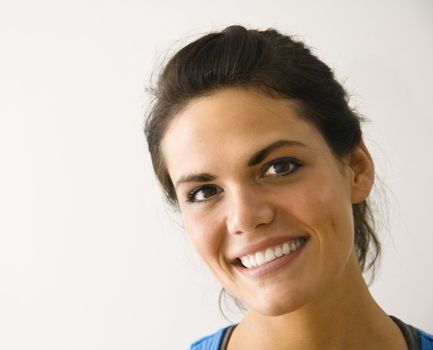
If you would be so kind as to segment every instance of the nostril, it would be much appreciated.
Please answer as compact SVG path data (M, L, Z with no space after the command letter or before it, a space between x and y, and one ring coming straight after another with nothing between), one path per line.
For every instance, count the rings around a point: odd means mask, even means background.
M267 225L273 222L276 216L276 211L272 204L263 196L256 194L251 194L252 191L247 195L237 192L232 197L231 206L229 206L227 216L227 227L229 232L233 234L250 233L254 232L258 227Z

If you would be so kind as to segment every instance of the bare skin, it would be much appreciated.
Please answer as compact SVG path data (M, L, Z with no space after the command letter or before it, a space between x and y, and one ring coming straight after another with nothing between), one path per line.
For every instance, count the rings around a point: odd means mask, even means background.
M171 122L162 141L162 150L169 174L174 184L185 229L196 250L223 287L244 304L249 311L233 333L228 346L229 350L249 349L298 350L389 349L404 350L408 347L399 329L373 299L362 276L355 252L352 204L361 202L369 196L374 180L374 164L363 141L350 155L337 159L316 127L300 116L295 104L291 101L273 98L253 89L227 88L193 101L175 116ZM291 259L282 258L251 269L239 263L241 259L285 241L292 242L305 237L305 243Z
M398 327L377 304L372 297L358 269L356 257L354 254L351 259L355 270L349 278L353 287L349 291L342 275L335 283L335 288L304 307L289 314L276 317L267 317L252 311L248 312L232 333L227 349L232 350L251 349L249 350L270 349L281 350L286 349L309 350L341 350L345 349L358 350L364 349L379 350L384 349L407 350L407 345Z

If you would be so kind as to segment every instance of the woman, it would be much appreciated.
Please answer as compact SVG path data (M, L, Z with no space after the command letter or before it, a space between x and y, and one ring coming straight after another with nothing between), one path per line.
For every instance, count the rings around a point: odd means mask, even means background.
M196 250L226 291L244 306L247 312L240 323L223 329L194 343L190 349L433 349L433 337L385 313L373 299L361 273L372 268L380 252L380 244L372 228L372 220L367 200L374 181L374 164L362 138L361 118L349 108L345 91L335 79L331 70L301 43L274 30L258 31L232 25L221 32L208 34L183 48L169 61L162 73L155 91L156 99L146 124L145 130L155 172L169 201L180 210L185 228Z

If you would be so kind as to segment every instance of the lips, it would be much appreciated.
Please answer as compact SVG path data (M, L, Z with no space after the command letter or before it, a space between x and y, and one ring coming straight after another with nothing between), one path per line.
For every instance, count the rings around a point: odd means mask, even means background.
M296 251L299 247L305 243L306 239L305 237L300 237L293 241L286 242L255 252L255 253L240 257L239 259L244 267L249 269L257 267L265 264L284 256L286 256Z
M275 237L260 243L251 245L239 251L238 254L231 259L232 264L240 266L243 268L250 269L258 267L288 255L294 252L300 247L309 239L309 235L300 235L296 237Z

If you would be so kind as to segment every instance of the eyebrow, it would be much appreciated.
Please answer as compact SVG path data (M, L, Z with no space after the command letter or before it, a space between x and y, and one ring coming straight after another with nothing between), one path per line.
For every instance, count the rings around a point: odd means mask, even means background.
M182 176L177 180L175 184L175 188L184 183L193 182L206 182L214 180L216 177L210 174L204 173L200 173L198 174L194 174L183 176Z
M287 146L308 147L303 143L298 141L292 140L279 140L274 142L262 149L257 152L251 157L247 163L247 166L254 166L258 164L264 160L269 154L279 148ZM208 173L200 173L196 174L193 174L182 176L177 180L175 184L175 188L184 183L193 182L206 182L211 181L216 179L216 176L212 175Z
M279 140L277 141L272 143L263 149L255 153L250 159L247 164L249 166L254 166L258 164L264 160L270 153L279 148L286 146L308 147L303 143L298 141L292 140Z

